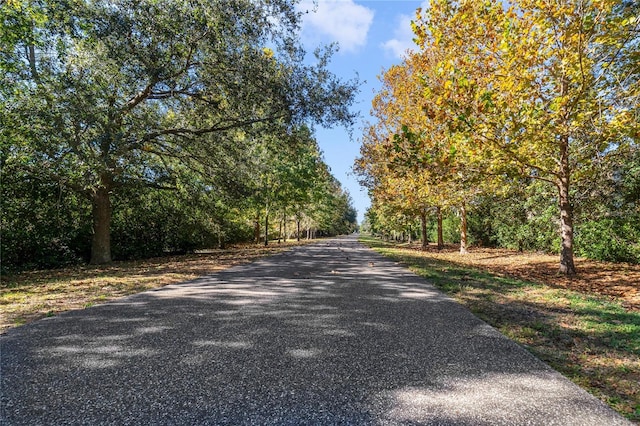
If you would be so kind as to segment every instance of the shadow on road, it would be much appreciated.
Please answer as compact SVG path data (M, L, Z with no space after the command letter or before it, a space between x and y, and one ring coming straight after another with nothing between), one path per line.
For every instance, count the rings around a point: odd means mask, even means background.
M86 310L72 312L10 331L2 340L2 415L9 424L466 424L626 424L619 417L410 272L364 248L352 239L340 239L311 245L179 285L173 285Z

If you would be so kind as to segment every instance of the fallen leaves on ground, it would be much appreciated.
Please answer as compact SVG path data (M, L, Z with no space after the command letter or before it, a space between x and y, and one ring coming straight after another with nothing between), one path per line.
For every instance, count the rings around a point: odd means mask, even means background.
M470 266L482 269L498 275L516 278L527 281L544 284L550 287L574 290L583 293L605 296L613 300L619 300L627 309L640 310L640 265L621 263L604 262L582 258L577 258L575 262L578 272L577 276L567 277L559 274L559 256L540 253L519 252L505 249L483 248L472 248L467 255L459 255L458 246L448 245L442 250L438 250L434 245L430 245L426 251L430 258L441 260L464 266ZM422 251L419 245L399 245L417 251Z

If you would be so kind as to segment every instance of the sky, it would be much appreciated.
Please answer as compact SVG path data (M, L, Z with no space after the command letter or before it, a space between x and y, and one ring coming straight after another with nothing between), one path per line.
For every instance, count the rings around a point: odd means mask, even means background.
M414 18L416 9L426 5L426 1L358 0L316 0L316 5L311 1L303 1L299 6L302 11L308 11L303 18L301 40L307 51L312 53L316 46L337 42L339 46L339 52L335 54L328 69L343 80L350 80L357 76L361 84L353 110L360 112L360 117L352 130L352 137L345 128L326 129L316 128L316 137L323 152L325 161L331 169L333 174L350 193L358 213L358 222L362 222L366 210L370 203L366 190L360 187L352 171L354 160L359 154L361 136L364 125L370 119L371 101L381 86L378 77L388 68L401 62L403 53L414 46L410 22Z

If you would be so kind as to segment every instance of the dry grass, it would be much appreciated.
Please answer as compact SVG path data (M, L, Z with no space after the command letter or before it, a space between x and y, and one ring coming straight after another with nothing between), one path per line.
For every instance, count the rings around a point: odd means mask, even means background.
M461 257L456 247L450 246L440 252L433 246L424 252L417 246L391 244L365 238L366 243L382 253L400 261L466 306L473 312L619 412L631 420L640 423L640 265L615 264L581 259L577 259L578 277L568 278L557 274L559 260L557 256L496 249L472 249L470 254Z
M255 245L248 245L190 255L155 258L140 261L118 262L103 266L78 266L64 269L22 272L18 274L2 276L0 282L0 334L12 327L21 325L43 317L74 309L80 309L128 295L192 279L239 264L249 262L258 258L280 252L300 243L290 241L285 244L274 243L267 247Z

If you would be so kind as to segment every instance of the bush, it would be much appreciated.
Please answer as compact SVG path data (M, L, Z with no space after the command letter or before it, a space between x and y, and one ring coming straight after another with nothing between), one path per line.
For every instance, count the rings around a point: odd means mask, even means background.
M1 272L7 272L24 269L56 268L88 260L90 252L90 234L91 230L90 211L88 200L78 196L53 182L45 182L32 179L20 173L3 173L3 181L1 187L1 231L2 235L1 246Z
M123 193L116 199L112 223L112 251L114 259L124 260L159 256L170 253L175 254L188 253L198 249L217 247L221 243L237 242L236 238L251 235L251 229L238 231L237 226L228 216L230 211L221 203L201 196L195 197L186 192L176 191L161 191L142 188L134 193Z
M640 263L640 234L639 227L634 225L634 221L617 218L605 218L595 221L589 221L576 227L575 240L576 253L580 256L606 261Z
M233 212L211 193L207 194L203 191L170 191L138 187L121 190L112 198L111 247L114 260L138 259L159 256L169 253L186 253L202 248L210 248L227 243L250 240L253 230L240 219L241 215ZM54 183L31 179L26 175L5 173L0 191L2 212L1 221L1 272L8 272L25 269L55 268L88 261L90 257L92 228L91 207L89 200Z

